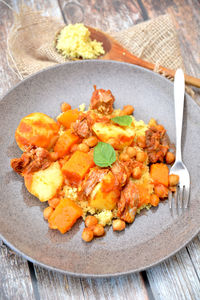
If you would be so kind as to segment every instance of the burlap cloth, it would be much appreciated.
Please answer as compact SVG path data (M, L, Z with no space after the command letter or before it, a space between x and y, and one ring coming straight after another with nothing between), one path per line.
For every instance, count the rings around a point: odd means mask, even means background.
M62 56L55 51L54 44L55 35L64 25L61 21L51 17L42 16L41 12L34 11L27 7L22 7L19 13L14 15L14 23L8 35L8 62L11 67L21 79L40 70L66 61ZM184 68L177 36L173 23L169 15L164 15L157 18L134 26L122 31L111 33L111 35L133 54L145 60L155 63L157 66L162 65L171 69Z

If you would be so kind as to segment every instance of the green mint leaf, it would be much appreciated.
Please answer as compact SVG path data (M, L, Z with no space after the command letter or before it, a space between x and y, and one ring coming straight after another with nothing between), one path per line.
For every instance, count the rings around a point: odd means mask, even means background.
M102 142L99 142L95 148L94 147L94 151L93 158L96 165L102 167L107 167L112 165L116 160L116 154L114 149L110 144Z
M130 126L132 122L133 121L131 116L127 115L123 115L125 116L118 116L110 119L113 121L113 122L122 126Z

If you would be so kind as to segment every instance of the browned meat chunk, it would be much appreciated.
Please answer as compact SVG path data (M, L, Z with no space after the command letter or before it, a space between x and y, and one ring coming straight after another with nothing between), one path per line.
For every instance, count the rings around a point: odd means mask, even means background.
M92 95L92 97L90 103L90 109L97 110L99 113L104 114L111 114L113 111L113 104L115 100L115 99L110 90L98 89L97 90L95 85L94 88L95 89Z
M72 127L74 134L75 134L82 138L86 138L90 136L91 134L91 132L87 122L87 120L88 119L84 118L81 120L77 120L74 124L73 122Z
M118 159L112 166L111 171L115 177L116 180L118 185L121 186L125 185L126 181L127 183L128 175L128 171L124 163L119 161Z
M11 160L11 166L15 172L16 172L21 175L26 174L33 172L35 172L42 169L46 169L51 164L51 160L49 152L46 149L42 148L38 148L34 146L29 146L31 147L27 147L25 151L20 158L15 158Z
M108 169L105 169L93 168L86 177L82 184L80 192L80 196L84 196L88 197L90 193L91 193L93 189L96 185L96 184L100 182L108 171Z
M122 190L120 199L118 203L118 215L120 218L128 223L132 223L134 221L137 209L137 207L139 200L139 193L136 186L133 181L129 180L127 184L123 190Z
M71 128L74 134L78 135L81 138L87 138L91 136L92 134L92 127L95 122L109 122L109 118L108 118L105 116L101 116L96 113L93 111L89 111L86 113L81 113L79 116L77 121L73 123L72 124Z
M112 164L111 171L115 177L116 182L115 183L115 184L120 191L125 184L126 184L130 177L134 168L138 167L141 169L143 168L143 164L133 159L129 159L128 161L121 161L117 160L113 165Z
M90 112L80 114L80 115L77 121L73 123L72 122L72 127L73 133L77 135L81 138L87 138L92 135L92 133L91 128L93 124L97 121L98 117L94 112L88 111Z
M160 125L156 126L153 126L148 129L145 133L146 141L146 147L149 160L150 163L155 163L159 161L162 162L164 161L164 158L169 148L169 146L167 142L166 134L166 130Z
M25 153L23 153L21 157L22 158L17 158L11 159L11 166L15 172L16 172L21 175L26 167L30 162L30 157Z

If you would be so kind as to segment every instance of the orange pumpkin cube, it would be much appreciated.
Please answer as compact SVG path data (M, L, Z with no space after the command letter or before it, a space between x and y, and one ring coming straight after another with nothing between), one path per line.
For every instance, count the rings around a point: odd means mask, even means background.
M63 173L71 184L77 186L80 182L85 176L89 169L94 166L94 163L93 158L91 154L82 152L81 151L77 151L75 152L74 152L70 159L63 165L62 170Z
M70 110L66 111L59 115L57 119L59 123L63 125L64 126L69 129L72 123L76 121L78 119L80 112L76 109L72 110Z
M78 218L82 216L82 209L73 201L72 200L63 198L57 206L53 212L48 219L50 229L57 229L63 234L71 229L71 228L77 220Z
M58 153L59 158L63 157L64 156L69 153L70 150L73 145L79 142L79 137L73 134L70 129L68 129L59 137L54 147L54 151Z
M160 163L155 163L157 164L152 164L150 168L150 175L154 182L154 184L162 184L168 187L169 179L169 170L166 164Z

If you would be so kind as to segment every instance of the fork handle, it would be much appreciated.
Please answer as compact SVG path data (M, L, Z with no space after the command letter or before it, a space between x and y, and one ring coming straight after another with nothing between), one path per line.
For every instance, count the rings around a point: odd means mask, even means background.
M182 160L181 147L182 126L183 120L184 99L185 85L184 74L182 69L177 69L176 74L175 72L174 87L174 98L175 112L175 116L176 136L176 161L178 161Z

